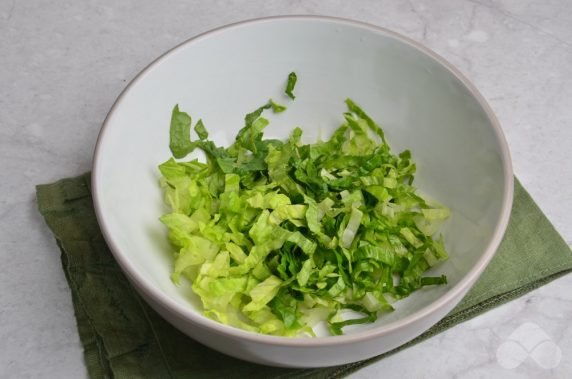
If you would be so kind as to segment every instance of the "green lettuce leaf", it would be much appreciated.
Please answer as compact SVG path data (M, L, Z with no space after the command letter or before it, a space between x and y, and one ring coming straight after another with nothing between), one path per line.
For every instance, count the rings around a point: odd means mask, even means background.
M295 72L291 72L288 76L287 85L285 91L286 95L288 95L293 101L295 98L295 94L294 96L293 91L297 81L297 76Z
M194 145L190 140L191 117L187 113L179 111L178 105L175 106L172 112L170 131L170 148L175 158L183 158L188 154L193 151Z

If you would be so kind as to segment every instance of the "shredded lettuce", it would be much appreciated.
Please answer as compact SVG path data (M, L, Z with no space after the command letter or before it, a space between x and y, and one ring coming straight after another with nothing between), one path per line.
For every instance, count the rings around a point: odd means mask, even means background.
M181 159L198 148L206 153L206 162L169 160L159 166L165 199L171 210L159 219L167 227L174 258L172 278L175 283L189 279L195 293L200 297L205 315L222 323L255 332L282 336L315 335L312 327L321 322L326 322L332 335L342 334L345 326L374 322L380 313L393 311L387 299L401 299L424 286L446 284L446 276L431 277L423 276L428 269L447 259L443 238L436 233L450 212L446 207L421 195L412 184L416 168L408 150L396 155L391 150L380 127L354 102L348 99L343 123L328 140L309 144L301 144L302 129L295 128L287 140L264 139L263 131L269 122L262 115L265 110L284 111L285 107L271 101L245 116L245 124L229 147L216 146L200 119L193 129L199 138L191 141L191 117L176 106L172 112L170 131L170 147L174 157ZM296 74L290 73L286 93L293 99Z
M269 102L274 113L279 113L284 112L287 108L286 106L279 104L270 99Z
M289 97L293 100L295 99L295 94L294 96L293 91L297 81L297 76L295 72L291 72L288 76L286 89L285 90L286 95Z

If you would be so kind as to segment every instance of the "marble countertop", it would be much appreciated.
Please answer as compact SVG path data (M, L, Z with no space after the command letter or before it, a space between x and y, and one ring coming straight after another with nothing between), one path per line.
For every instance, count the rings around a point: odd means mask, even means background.
M572 2L564 0L545 1L519 0L306 1L144 1L0 0L0 263L0 378L74 378L87 376L71 304L70 293L60 266L58 247L37 212L34 197L34 185L89 171L98 130L113 102L130 79L149 62L168 49L194 35L231 22L270 15L291 14L320 14L353 18L393 29L427 45L453 63L476 84L499 117L511 149L516 174L568 243L572 244L572 170L569 150L572 143ZM505 305L353 374L353 378L441 377L572 378L572 275L568 275ZM532 356L515 363L508 361L502 352L509 348L508 340L538 332L553 341L551 352L558 358L552 368Z

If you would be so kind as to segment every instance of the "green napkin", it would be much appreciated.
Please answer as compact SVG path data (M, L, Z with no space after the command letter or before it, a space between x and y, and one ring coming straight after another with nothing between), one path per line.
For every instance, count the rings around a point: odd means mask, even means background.
M268 367L237 360L212 350L185 336L157 315L135 292L115 262L100 232L93 209L89 174L74 178L64 179L53 184L37 186L37 200L40 211L54 234L61 251L62 264L71 289L79 333L85 352L85 360L91 378L244 378L338 378L443 331L457 324L526 293L572 270L572 252L517 180L515 182L515 194L510 223L503 241L496 255L479 280L457 307L441 321L419 337L392 351L368 360L336 367L317 369L292 369Z

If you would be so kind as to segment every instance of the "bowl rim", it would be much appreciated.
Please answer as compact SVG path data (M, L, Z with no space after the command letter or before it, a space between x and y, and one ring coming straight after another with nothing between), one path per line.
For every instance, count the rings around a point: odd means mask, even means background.
M286 346L314 347L352 344L356 342L376 339L424 319L452 301L460 301L460 297L474 284L494 255L506 231L512 207L514 179L509 147L499 122L486 100L472 83L455 67L444 58L419 42L383 27L360 21L337 17L317 15L285 15L250 19L225 25L197 35L188 39L165 52L142 69L129 83L117 98L106 117L100 131L95 145L91 178L93 199L96 216L105 240L119 265L136 289L165 309L175 312L177 316L197 326L231 338L237 338L260 344ZM356 331L346 335L309 338L305 337L289 337L266 335L247 331L220 323L195 312L174 300L161 291L129 264L128 259L117 246L102 210L99 179L101 171L99 160L101 149L111 118L121 104L123 99L132 89L134 85L145 78L146 74L183 48L196 42L236 28L247 27L256 24L289 21L322 22L361 28L386 36L408 45L436 61L460 81L477 101L489 120L499 143L505 184L503 194L501 214L492 237L478 261L460 281L443 295L419 310L401 319L360 331Z

